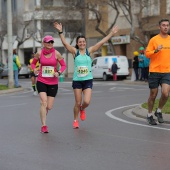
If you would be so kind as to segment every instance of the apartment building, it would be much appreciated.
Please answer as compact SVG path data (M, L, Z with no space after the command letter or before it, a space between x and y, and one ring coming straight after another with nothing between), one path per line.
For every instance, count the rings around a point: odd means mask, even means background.
M166 18L170 19L170 0L151 0L145 1L145 4L138 3L140 2L136 0L133 0L132 6L131 7L133 14L133 20L131 24L130 24L125 16L121 10L118 19L116 23L119 27L120 28L119 35L122 36L130 36L132 29L134 28L135 35L137 35L140 41L136 41L130 38L130 41L123 43L120 40L120 44L115 44L115 53L118 54L126 55L129 60L130 67L133 65L131 65L134 55L133 57L133 52L139 49L140 46L147 46L149 39L159 33L159 27L158 23L162 18ZM109 16L115 15L115 12L110 10L110 14ZM140 11L142 5L144 6L141 12L139 16L139 9ZM112 18L109 18L109 22L107 23L112 23ZM131 27L133 23L134 27ZM144 44L140 43L143 42Z
M41 49L42 45L42 38L46 35L51 35L55 38L55 42L54 46L63 56L68 63L68 67L67 74L73 74L73 59L71 54L67 53L62 44L57 31L53 27L53 22L57 20L63 24L63 31L66 37L66 40L74 46L75 44L75 39L79 34L86 35L91 39L87 39L89 46L91 43L89 42L97 42L96 37L99 37L101 35L94 29L93 22L93 17L88 17L88 15L84 9L84 6L87 0L36 0L32 1L28 0L12 0L13 29L13 48L17 48L20 59L22 63L28 64L32 52ZM3 59L2 60L5 64L7 60L7 54L8 47L7 36L4 36L2 44L2 55ZM3 20L7 20L6 15L7 17L6 4L6 0L2 0L0 4L1 11L0 15Z
M100 25L100 29L105 32L112 23L115 15L116 15L115 10L105 3L99 5L99 1L93 0L32 0L34 1L26 0L12 0L13 28L13 48L18 47L18 54L22 63L28 64L29 59L33 51L36 51L42 47L41 40L46 35L52 35L55 39L55 43L54 45L57 50L61 52L68 64L67 76L73 74L73 59L71 54L67 53L62 44L56 31L53 27L53 22L57 20L63 24L63 30L67 40L69 42L74 46L76 36L82 34L87 37L87 46L91 46L103 37L95 28L97 24L95 13L83 7L93 2L96 3L95 9L100 11L103 19ZM137 16L140 6L137 0L132 0L133 18L133 28L135 33L143 42L147 42L146 36L148 39L155 35L159 32L158 21L162 18L169 18L170 10L170 0L148 0L140 16L140 20ZM131 38L132 24L129 23L126 17L127 13L123 13L122 9L120 9L119 17L116 22L120 29L118 35L112 38L114 46L114 53L117 55L125 55L129 59L130 67L133 56L133 51L136 51L142 44L136 41ZM3 63L6 63L8 45L6 36L5 35L1 47L2 51ZM6 0L1 0L0 7L1 10L0 15L1 20L5 21L7 16L6 5ZM97 52L96 52L94 56L105 54L112 54L108 44L104 44L103 48ZM0 37L3 35L1 30L5 29L5 24L1 24L0 29L1 33ZM142 28L140 27L142 22Z

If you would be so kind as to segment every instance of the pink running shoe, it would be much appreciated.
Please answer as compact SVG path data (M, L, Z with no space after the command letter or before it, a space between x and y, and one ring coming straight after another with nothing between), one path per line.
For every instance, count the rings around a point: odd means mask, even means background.
M49 133L48 128L47 126L42 126L41 129L41 133Z
M73 127L74 129L78 129L79 127L79 125L78 120L74 120L73 123Z
M81 106L80 108L80 118L83 122L86 118L86 111L81 109L83 108Z

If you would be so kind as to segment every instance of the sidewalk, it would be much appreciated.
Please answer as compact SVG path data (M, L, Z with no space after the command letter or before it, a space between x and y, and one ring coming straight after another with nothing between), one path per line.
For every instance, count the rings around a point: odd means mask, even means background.
M17 92L22 91L24 91L26 89L21 87L19 88L14 88L6 90L0 90L0 95L4 94Z
M136 116L137 117L142 118L146 120L147 115L148 111L140 106L137 106L132 109L132 114ZM163 115L164 122L168 124L170 124L170 114L164 114L163 112L162 116ZM154 116L155 119L157 120L158 119ZM154 111L153 114L154 115Z

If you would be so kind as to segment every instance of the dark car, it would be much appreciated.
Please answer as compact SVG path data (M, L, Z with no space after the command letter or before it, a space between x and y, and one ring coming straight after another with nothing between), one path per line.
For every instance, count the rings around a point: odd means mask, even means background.
M30 73L30 69L24 64L21 64L21 68L19 72L19 77L24 76L25 78L29 78ZM9 70L7 65L6 64L3 68L2 72L0 72L0 78L3 79L4 77L8 77L8 70Z
M4 64L0 62L0 74L3 70Z

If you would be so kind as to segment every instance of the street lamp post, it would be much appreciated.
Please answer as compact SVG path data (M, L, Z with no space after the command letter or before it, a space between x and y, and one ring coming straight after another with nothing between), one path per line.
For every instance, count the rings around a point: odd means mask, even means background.
M9 68L8 75L8 86L9 88L13 88L14 84L13 73L13 51L12 47L13 43L12 38L12 15L11 4L11 0L7 0L7 26L8 42L8 70Z

